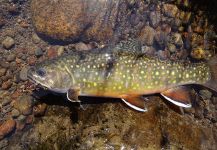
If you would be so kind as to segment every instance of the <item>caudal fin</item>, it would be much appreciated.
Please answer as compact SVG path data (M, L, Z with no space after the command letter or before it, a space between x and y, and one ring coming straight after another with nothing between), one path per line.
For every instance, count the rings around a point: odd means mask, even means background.
M204 85L207 87L217 92L217 55L215 56L208 61L208 65L209 65L211 73L211 80L210 80Z

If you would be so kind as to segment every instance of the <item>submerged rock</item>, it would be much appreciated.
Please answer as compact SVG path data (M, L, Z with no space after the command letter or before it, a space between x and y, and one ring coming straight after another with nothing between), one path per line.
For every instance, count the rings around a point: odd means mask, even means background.
M98 0L85 1L79 0L67 0L63 1L57 0L32 0L31 5L32 20L36 30L39 34L44 35L57 40L72 41L84 37L88 39L104 40L110 38L113 34L113 29L115 25L116 18L118 11L118 7L121 0L113 0L109 1L105 0L98 1Z
M15 43L14 39L10 37L6 37L2 42L2 46L6 49L8 49L12 48L15 44Z
M13 119L10 119L6 121L1 125L0 126L0 140L13 131L15 127L16 123Z

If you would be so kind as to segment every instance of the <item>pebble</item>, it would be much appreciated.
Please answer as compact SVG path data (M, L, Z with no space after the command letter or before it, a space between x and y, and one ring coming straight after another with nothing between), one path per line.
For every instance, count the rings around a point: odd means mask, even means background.
M47 55L49 59L50 59L54 58L58 56L58 54L57 50L51 47L50 46L47 50Z
M161 16L160 12L156 11L153 11L151 12L149 18L150 16L150 23L153 28L156 28L161 20Z
M20 70L19 77L22 81L26 81L28 78L27 79L27 74L29 67L25 67L27 66L24 67Z
M179 47L183 46L183 42L181 34L177 33L176 33L172 34L172 36L170 38L170 42L174 44Z
M173 44L169 43L167 46L169 51L172 53L176 52L176 46Z
M23 95L19 97L17 101L15 101L14 106L14 108L18 109L20 113L22 113L24 115L28 115L32 113L32 108L33 104L32 97L28 95Z
M163 7L163 11L165 15L169 17L174 17L172 18L176 17L177 13L178 13L178 9L176 5L170 4L164 4Z
M63 54L64 52L64 46L59 46L57 50L57 55L59 56Z
M8 119L10 120L6 120L0 127L0 139L2 139L7 135L13 131L15 129L16 123L13 119Z
M16 123L16 128L18 131L22 131L20 130L24 129L26 122L26 116L22 115L21 115L17 118Z
M33 43L38 44L41 40L35 32L32 36Z
M13 118L17 118L20 114L20 113L17 109L13 109L11 112L11 115Z
M199 92L201 97L205 100L207 100L211 99L212 95L212 93L210 91L206 90L200 90Z
M155 34L155 30L151 27L150 26L146 26L141 30L140 34L139 39L143 45L144 44L145 44L149 46L152 46L153 44Z
M2 68L0 68L0 77L5 75L7 70L8 69Z
M35 106L34 105L33 112L34 116L38 116L36 117L40 116L43 116L45 114L47 106L45 103L41 103L43 104L39 104Z
M12 99L10 97L6 96L2 102L2 106L5 106L9 104L10 102L11 104Z
M10 63L4 61L2 62L1 62L0 66L1 64L1 67L5 68L9 68L10 67Z
M12 48L15 44L15 43L14 39L10 37L6 37L2 42L2 46L6 49L8 49Z
M2 89L4 90L8 90L12 85L12 81L10 80L3 82L2 85Z
M16 56L15 54L12 54L8 55L6 60L9 62L11 62L15 60Z
M90 50L89 46L86 44L82 42L77 43L75 45L75 49L79 51L88 50Z
M36 57L39 57L43 55L43 52L41 48L37 48L37 50L36 48L34 53Z

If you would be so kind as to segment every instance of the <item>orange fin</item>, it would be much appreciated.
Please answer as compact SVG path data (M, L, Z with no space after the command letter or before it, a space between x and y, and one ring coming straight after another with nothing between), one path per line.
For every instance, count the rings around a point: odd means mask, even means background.
M190 90L186 87L181 86L179 87L175 87L177 88L170 89L161 93L162 96L169 101L176 105L181 107L190 108L191 106L191 100L190 102L191 97Z
M146 112L147 110L147 108L145 106L145 101L139 96L126 95L122 96L122 101L130 107L138 111L142 112Z
M67 94L67 99L72 102L80 102L80 100L78 98L80 92L80 88L70 88L72 89L68 89Z

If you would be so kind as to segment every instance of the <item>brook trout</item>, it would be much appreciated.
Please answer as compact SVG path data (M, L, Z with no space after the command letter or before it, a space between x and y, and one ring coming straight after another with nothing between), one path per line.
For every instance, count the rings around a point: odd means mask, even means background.
M190 63L175 62L168 60L161 60L155 57L150 57L143 54L133 53L129 51L141 48L140 46L135 46L135 44L124 43L112 48L120 52L117 53L113 51L100 53L88 52L77 52L63 56L58 57L52 60L45 61L31 68L28 72L28 78L32 81L45 87L52 91L59 93L66 93L68 99L74 102L79 102L78 96L94 96L103 97L120 98L129 106L139 111L147 111L144 100L140 96L150 94L159 93L166 99L176 105L183 107L191 107L189 91L185 85L192 84L200 84L216 91L217 91L217 57L215 57L207 63ZM130 50L126 52L122 52L126 49Z

